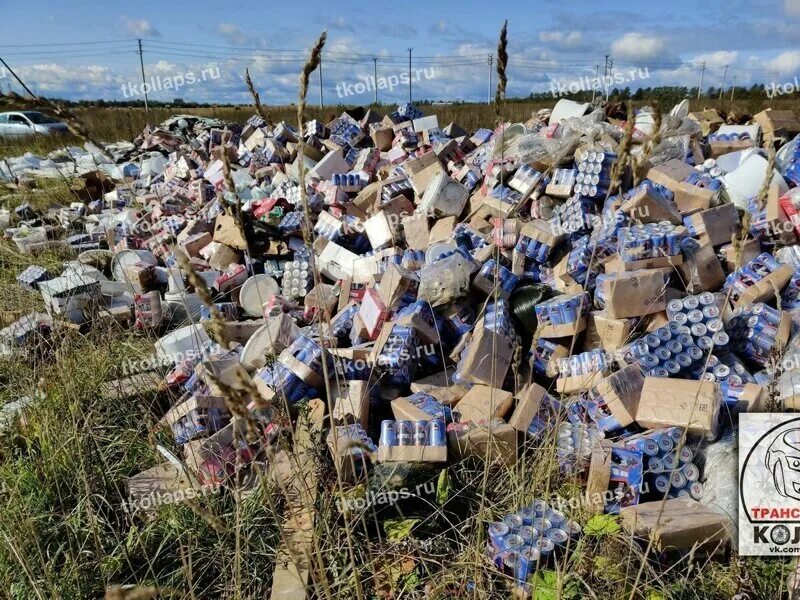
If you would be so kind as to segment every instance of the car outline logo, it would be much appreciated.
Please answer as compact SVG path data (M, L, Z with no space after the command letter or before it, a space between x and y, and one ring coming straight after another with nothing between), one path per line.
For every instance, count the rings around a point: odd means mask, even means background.
M800 500L800 428L794 428L780 433L770 444L766 453L765 460L766 467L772 476L772 482L777 492L782 496L794 499Z

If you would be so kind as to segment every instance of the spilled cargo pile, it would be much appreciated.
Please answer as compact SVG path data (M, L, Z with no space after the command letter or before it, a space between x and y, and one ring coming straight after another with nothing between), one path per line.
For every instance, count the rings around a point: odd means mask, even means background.
M777 111L759 113L750 125L727 125L715 111L689 113L685 102L664 116L645 106L627 122L611 111L563 100L527 121L469 133L406 104L388 115L365 109L348 110L329 122L309 121L300 132L288 123L268 124L256 115L243 126L183 114L146 130L132 142L106 147L113 161L94 148L68 148L45 158L28 155L0 163L0 177L20 186L40 177L69 177L76 202L41 213L28 204L0 214L7 239L35 263L18 274L19 285L41 293L47 312L26 314L0 332L2 355L25 353L62 321L84 329L117 322L155 338L153 355L132 363L110 387L135 393L154 372L173 402L160 421L174 439L174 449L159 448L168 461L129 480L132 499L189 486L238 486L250 471L268 472L287 484L302 466L276 444L283 430L307 423L328 446L341 494L381 469L424 466L439 471L466 459L504 469L520 461L556 460L561 475L584 485L583 510L619 514L624 529L661 552L734 542L735 484L710 479L703 468L707 452L718 464L736 457L714 450L741 413L800 404L800 343L791 330L800 320L800 123ZM573 549L585 526L547 497L528 498L523 506L497 508L497 522L482 523L488 561L523 585L538 566ZM77 257L56 274L35 264L36 252L53 247L73 249Z

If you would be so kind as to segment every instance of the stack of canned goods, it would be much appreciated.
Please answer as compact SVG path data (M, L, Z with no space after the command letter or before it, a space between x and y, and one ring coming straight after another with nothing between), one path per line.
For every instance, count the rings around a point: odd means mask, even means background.
M454 228L452 237L458 247L468 252L473 252L476 250L487 246L488 242L475 230L467 224L461 223Z
M333 217L330 213L322 211L319 216L318 220L314 227L314 232L327 239L335 242L341 239L343 226L342 221Z
M783 175L785 179L789 180L796 186L800 186L800 144L795 138L794 147L787 168Z
M729 275L726 279L723 289L727 290L731 287L731 299L734 303L738 301L742 293L770 274L783 266L771 255L765 252L754 258L750 261L745 266Z
M331 323L332 333L336 338L347 338L352 330L354 317L359 311L359 304L352 304L335 316Z
M683 372L687 372L697 378L703 372L705 365L704 360L714 348L724 348L730 339L723 329L723 325L715 296L707 291L699 295L671 300L667 306L667 315L670 320L666 326L660 328L638 340L631 347L631 354L639 363L645 373L650 376L665 377L676 376Z
M282 292L285 297L292 298L301 298L306 296L310 288L312 281L312 274L308 261L302 261L297 260L286 263L282 280Z
M772 349L775 345L781 318L781 312L763 303L757 303L752 305L738 308L734 310L727 326L734 350L738 353L761 365L765 364Z
M359 190L363 188L364 183L362 179L359 175L351 173L338 173L333 175L331 181L334 186L337 186L347 188L352 191Z
M379 447L430 446L446 446L446 432L444 420L436 419L430 421L390 420L383 420L381 424L381 432L379 440Z
M378 357L378 364L385 375L387 382L399 385L410 383L416 370L415 351L417 344L417 337L416 330L412 327L395 324Z
M433 397L423 392L417 392L405 398L405 400L421 411L437 419L447 422L452 422L452 413L450 407L444 405Z
M236 304L232 302L222 302L213 304L214 308L224 320L233 321L237 320L238 316L238 308ZM206 321L211 320L212 316L211 308L210 308L204 304L200 306L199 315L201 321Z
M536 375L551 377L556 374L553 367L558 365L551 365L551 361L554 353L559 347L559 345L549 340L540 337L534 341L530 351L529 358L532 370Z
M536 305L535 310L539 326L546 326L553 325L555 326L576 323L580 318L584 317L588 308L588 295L585 293L570 295L561 295L540 303Z
M581 470L586 465L596 441L603 437L595 424L569 420L559 424L557 432L557 448L556 452L561 471L568 473Z
M690 174L683 182L699 187L716 191L722 188L722 180L718 178L722 175L722 171L718 167L714 167L708 172L704 172L696 171Z
M565 232L573 236L581 235L590 231L592 223L591 216L595 214L597 210L594 200L576 194L568 199L564 204L554 209L553 216L550 221L553 226L559 231ZM578 178L582 177L579 173Z
M648 487L652 483L652 490L660 497L667 493L669 497L690 497L699 501L703 494L703 487L699 480L701 474L700 469L693 461L695 457L694 451L685 445L678 450L682 432L678 426L646 432L622 441L626 448L638 450L643 454Z
M315 136L318 137L322 137L326 130L326 126L320 121L315 119L310 121L306 122L305 133L305 137ZM254 126L260 126L259 124Z
M668 222L664 222L620 228L618 235L618 247L622 260L626 262L669 256L674 256L680 254L680 246L681 234L677 231L676 226Z
M382 203L386 203L401 195L413 197L413 189L410 180L406 178L385 185L382 189L382 195L381 197Z
M184 444L191 440L209 435L225 427L230 421L230 415L224 408L210 407L198 407L189 412L188 414L175 422L171 426L172 433L176 443L180 445Z
M613 153L601 151L586 150L581 153L577 165L578 173L576 177L575 193L592 198L596 198L607 193L611 182L610 170L617 157Z
M553 249L552 247L534 238L529 237L525 235L520 235L518 240L514 249L516 253L526 256L526 262L533 261L544 265L548 260Z
M488 259L479 272L479 276L490 282L490 288L485 290L487 292L494 288L495 271L497 271L500 289L504 292L510 294L519 282L519 277L503 266L498 264L494 259Z
M711 133L707 138L709 142L722 141L726 142L731 141L742 141L751 140L751 137L749 133L745 131L746 132L718 133Z
M554 186L568 188L571 192L577 182L578 169L554 169L550 184Z
M643 454L640 450L612 447L610 458L610 475L608 489L610 493L605 497L605 513L618 514L621 508L638 504L644 487L643 482Z
M500 521L492 523L488 526L488 542L485 554L491 557L498 569L517 580L519 584L524 584L530 575L536 571L539 564L545 564L553 555L557 548L563 548L580 537L582 530L578 522L567 519L564 513L549 506L544 500L536 499L530 505L523 507L515 513L506 514Z
M598 267L599 263L598 257L593 255L592 249L589 244L590 240L588 235L580 238L572 243L572 248L569 253L567 259L567 272L577 283L586 287L591 287L594 283L599 271Z
M528 194L540 180L542 176L540 172L527 165L523 164L516 171L509 185L523 195Z
M612 361L608 354L602 349L595 349L583 353L559 359L558 364L559 375L562 377L579 377L608 371L612 365Z
M357 469L363 464L364 450L361 446L366 446L369 452L377 452L377 447L363 428L360 423L355 423L340 426L336 426L336 436L338 444L345 444L348 454L356 458L355 462ZM348 440L358 443L355 444L348 444Z
M491 220L493 225L492 234L492 241L499 247L504 249L513 248L517 242L517 223L510 219L495 218Z
M490 196L506 204L515 205L519 203L523 195L516 190L501 184L493 188L490 193Z
M30 291L36 291L38 283L48 280L50 277L48 271L44 268L37 265L30 265L17 276L17 282L24 288Z
M483 323L484 327L497 333L509 340L513 340L515 335L507 301L501 297L497 302L487 304L483 319Z

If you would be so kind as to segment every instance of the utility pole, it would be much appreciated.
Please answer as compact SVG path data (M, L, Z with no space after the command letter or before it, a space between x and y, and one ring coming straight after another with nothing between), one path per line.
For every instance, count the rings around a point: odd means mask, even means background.
M612 58L608 58L608 71L607 76L609 79L605 80L608 81L612 78L611 77L613 70L613 60ZM610 92L610 84L606 86L606 102L610 101L609 100Z
M412 103L412 86L411 75L412 53L412 49L410 46L408 49L409 62L408 63L408 76L409 84L408 82L409 96L409 103Z
M318 71L319 89L319 104L320 110L324 108L323 94L322 67L322 54L320 51L320 58Z
M373 57L374 69L374 79L373 84L375 88L374 91L374 101L377 106L378 102L378 96L377 73L377 57Z
M735 89L736 85L737 76L734 76L733 79L733 83L731 91L731 102L733 102L734 98Z
M487 97L487 105L491 105L492 87L492 79L493 55L489 53L487 62L488 64L489 73Z
M595 77L595 85L592 86L593 90L592 100L592 104L594 103L597 89L596 88L596 84L598 80L599 72L599 64L596 64Z
M703 86L704 78L704 74L706 66L706 62L702 62L701 65L701 72L700 83L698 88L698 92L697 99L699 102L701 95Z
M145 79L145 72L143 63L143 59L142 40L138 38L138 51L140 59L140 63L142 80L143 85L142 90L144 94L145 112L149 112L148 104L147 85Z
M721 87L720 88L719 96L719 100L722 100L722 97L726 80L727 73L728 71L729 65L725 65L724 73Z

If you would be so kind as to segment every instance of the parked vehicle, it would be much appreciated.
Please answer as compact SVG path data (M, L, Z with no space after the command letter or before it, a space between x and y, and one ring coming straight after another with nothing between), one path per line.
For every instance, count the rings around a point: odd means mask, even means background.
M61 121L55 118L36 111L20 111L18 112L10 112L0 113L0 137L19 137L37 135L44 135L63 134L69 131L67 125Z

